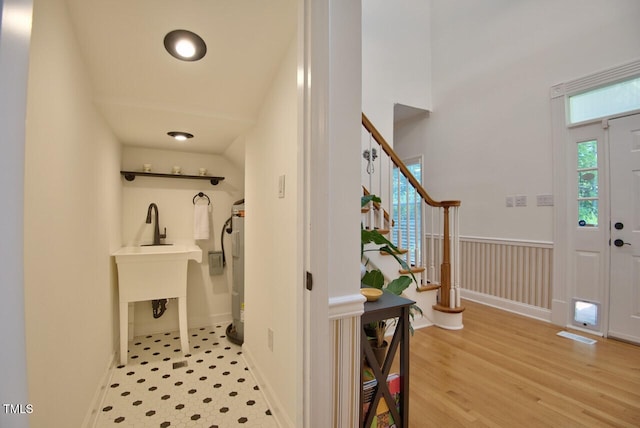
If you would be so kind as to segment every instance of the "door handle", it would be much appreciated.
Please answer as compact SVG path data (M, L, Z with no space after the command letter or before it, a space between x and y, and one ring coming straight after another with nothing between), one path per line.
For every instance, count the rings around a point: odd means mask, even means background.
M622 247L623 245L627 245L631 246L631 244L630 243L626 243L621 239L617 239L614 241L614 245L617 247Z

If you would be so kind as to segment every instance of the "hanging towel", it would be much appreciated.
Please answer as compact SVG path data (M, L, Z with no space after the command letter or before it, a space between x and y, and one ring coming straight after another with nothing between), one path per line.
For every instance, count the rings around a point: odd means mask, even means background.
M208 203L204 202L205 203L194 203L194 240L206 240L210 239L209 222L209 207Z

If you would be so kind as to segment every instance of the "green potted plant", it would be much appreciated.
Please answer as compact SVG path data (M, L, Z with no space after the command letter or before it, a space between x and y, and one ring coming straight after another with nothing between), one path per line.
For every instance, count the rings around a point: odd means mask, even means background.
M361 258L365 271L361 281L362 285L379 289L399 295L410 286L413 281L417 286L417 281L411 270L410 266L402 259L398 256L399 252L397 247L376 229L366 229L361 222ZM364 254L371 251L384 252L390 255L397 261L401 268L409 272L409 275L401 275L385 284L384 274L378 269L366 269L369 264L369 260ZM388 327L393 324L393 320L383 320L369 324L365 329L373 340L372 347L381 365L386 351L387 343L384 339ZM361 197L361 208L372 202L380 204L381 199L375 195L369 194ZM421 315L423 311L415 304L411 306L410 315L412 321L417 313ZM371 249L367 249L365 245L373 243L381 247ZM413 328L410 321L410 330L413 335Z

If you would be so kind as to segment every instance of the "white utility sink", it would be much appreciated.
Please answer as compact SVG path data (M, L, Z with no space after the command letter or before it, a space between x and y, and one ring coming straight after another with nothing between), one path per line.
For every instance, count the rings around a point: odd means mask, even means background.
M187 268L189 259L200 263L202 259L202 250L195 244L190 245L131 246L121 248L112 254L116 260L118 272L119 292L120 327L120 356L121 364L126 364L127 360L128 325L128 304L131 302L172 298L178 298L179 327L181 340L181 348L184 354L189 353L186 305L187 277Z
M132 258L132 256L146 258L149 256L164 255L175 255L179 257L186 254L188 259L194 260L200 263L202 258L202 250L197 245L193 244L183 245L185 244L164 244L153 246L149 245L137 246L127 246L121 248L112 254L116 259L116 263L124 262L128 259Z

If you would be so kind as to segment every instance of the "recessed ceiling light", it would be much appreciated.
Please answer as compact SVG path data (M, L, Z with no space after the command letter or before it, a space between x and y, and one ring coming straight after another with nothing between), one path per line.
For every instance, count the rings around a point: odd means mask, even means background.
M164 39L164 45L167 51L175 58L186 61L195 61L199 60L205 56L207 50L206 45L203 39L195 33L182 29L169 32Z
M193 138L193 134L192 134L185 132L175 131L171 131L167 133L167 134L175 139L179 141L184 141L188 139Z

